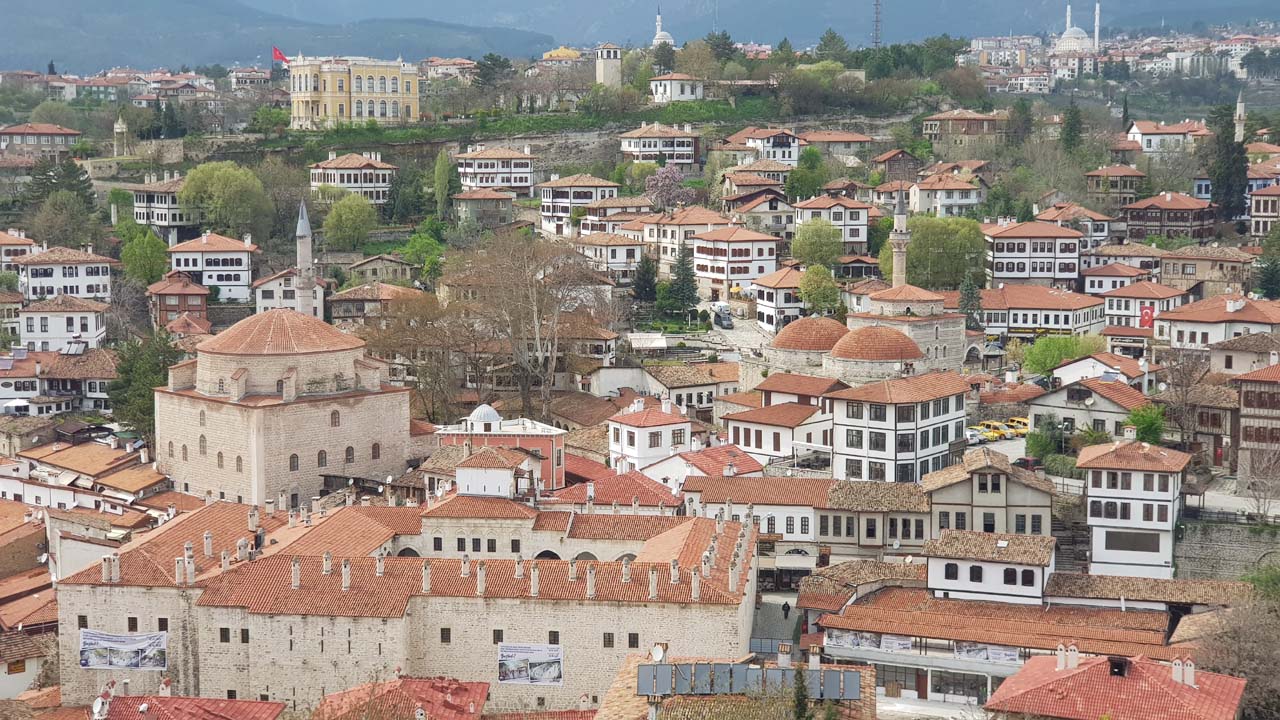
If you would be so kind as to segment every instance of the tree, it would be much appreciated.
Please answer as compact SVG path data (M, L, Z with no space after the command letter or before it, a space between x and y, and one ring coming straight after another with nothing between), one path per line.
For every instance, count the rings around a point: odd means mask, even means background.
M286 108L279 108L264 104L255 111L249 124L246 128L248 132L261 133L269 138L273 135L278 135L287 130L290 123L290 111Z
M712 49L705 43L701 41L692 41L680 50L676 59L676 71L695 77L709 80L718 78L720 65Z
M834 266L843 252L843 244L840 229L827 220L819 218L806 221L797 228L791 247L793 257L807 267L819 266L829 269Z
M1015 145L1020 145L1031 136L1034 128L1034 123L1030 101L1025 98L1018 98L1009 110L1008 130L1010 142Z
M1239 708L1244 720L1261 720L1280 717L1280 674L1273 672L1280 661L1280 601L1267 592L1274 589L1273 581L1258 583L1256 573L1245 579L1255 580L1255 586L1260 592L1254 597L1218 613L1219 619L1205 630L1198 648L1197 659L1202 669L1248 679ZM1276 571L1268 568L1265 578L1274 578Z
M121 238L124 242L121 252L121 261L126 275L143 285L148 285L161 279L169 268L168 245L149 229L135 224L136 229L128 240Z
M60 159L50 157L38 160L32 170L31 179L24 190L23 203L29 206L39 205L50 195L57 191L68 191L78 196L87 208L94 205L94 194L91 181L86 171L68 155Z
M1154 445L1160 443L1163 439L1165 424L1164 407L1156 404L1148 404L1131 411L1125 423L1135 426L1137 440Z
M1256 285L1261 293L1269 300L1280 299L1280 258L1272 257L1263 257L1257 261Z
M704 41L706 45L712 52L716 60L721 63L725 63L734 57L737 52L730 34L724 30L717 32L710 32L705 36Z
M660 74L669 73L675 70L676 62L676 53L674 48L670 43L662 42L653 48L653 63L655 67L655 71ZM648 88L646 84L645 91L648 92Z
M165 104L162 114L161 129L164 138L169 139L181 138L186 134L186 130L185 126L177 113L175 102L169 102Z
M92 244L96 239L98 226L89 209L77 194L66 190L58 190L47 197L29 222L32 236L51 245L76 248L86 244Z
M46 100L35 107L32 111L28 120L33 123L44 123L58 125L63 127L76 129L77 119L75 109L63 102L51 100Z
M436 206L436 216L442 218L446 217L450 204L451 179L455 171L446 151L442 150L436 154L433 176L433 183Z
M679 168L671 167L661 167L645 180L646 195L652 200L656 208L665 209L679 205L691 203L696 200L696 191L692 188L684 187L684 176Z
M831 272L827 267L820 265L813 265L806 268L800 281L799 288L800 294L810 312L820 314L833 314L841 304L841 291Z
M17 273L12 271L0 271L0 291L7 292L18 292L20 288L19 283L19 277Z
M1083 121L1081 111L1073 99L1064 111L1059 138L1060 145L1067 153L1074 153L1081 145L1083 133Z
M778 44L770 56L770 60L774 63L784 67L793 67L797 61L797 57L791 42L785 36Z
M271 154L252 170L262 185L272 208L271 225L268 238L281 241L279 247L273 247L271 251L294 254L294 237L299 204L312 198L307 170L301 166L289 164L280 154ZM322 221L322 215L316 215L312 219L317 222ZM319 211L320 203L314 203Z
M806 679L804 673L796 673L796 680L793 684L792 713L793 720L812 720L812 710L809 699Z
M1179 429L1181 443L1185 447L1193 436L1198 423L1199 399L1201 391L1199 387L1211 369L1207 353L1184 349L1171 349L1163 357L1163 369L1166 388L1158 398L1165 408L1165 417Z
M153 448L155 443L154 388L167 384L168 368L180 360L182 353L171 344L171 338L162 331L157 331L139 340L132 340L119 347L116 374L117 379L111 382L107 391L111 403L113 419L123 426L137 433Z
M977 283L986 281L980 264L986 253L985 237L976 221L965 218L942 218L926 216L917 216L909 219L908 228L913 235L907 251L909 283L925 289L938 290L958 289L965 278L972 276ZM892 277L892 247L887 242L880 250L879 263L883 277Z
M815 56L821 60L831 60L843 64L849 53L849 47L844 38L829 27L824 33L814 51Z
M657 294L657 266L651 255L644 253L637 264L633 285L633 292L636 300L644 302L651 302L656 300Z
M1132 124L1132 119L1130 114L1128 97L1127 92L1123 98L1121 122L1121 126L1127 133Z
M671 281L665 285L666 293L659 293L658 302L659 310L669 316L686 317L690 309L696 306L699 301L697 284L694 272L692 246L682 243L677 260L673 267Z
M202 164L194 168L187 176L184 186L179 195L180 204L186 212L203 217L204 227L232 238L250 234L260 239L267 238L271 229L274 208L261 182L254 172L231 161L222 161Z
M1228 104L1214 108L1210 115L1208 126L1214 132L1207 171L1211 184L1211 200L1219 206L1220 219L1233 220L1247 214L1246 196L1248 189L1248 157L1243 143L1234 141L1234 108Z
M377 214L371 203L361 195L352 193L346 196L334 204L324 222L324 236L326 246L332 249L347 250L358 249L367 239L370 232L377 227Z
M971 276L967 276L960 286L959 312L965 316L966 330L982 330L984 326L982 320L982 312L983 312L980 289Z
M891 217L883 217L876 221L871 223L868 229L868 239L867 254L873 257L878 257L892 230L893 226L893 221Z
M401 251L403 259L419 267L424 278L434 281L443 272L442 259L445 248L442 235L443 229L435 226L442 224L437 221L433 223L424 221L410 237Z
M476 64L473 84L480 88L492 88L508 78L514 71L513 65L509 59L495 53L487 53Z
M382 207L385 218L388 222L401 224L410 222L422 216L426 209L423 172L414 166L401 169L394 178L389 189L387 200Z
M1038 339L1026 352L1023 364L1024 369L1033 374L1046 374L1064 362L1082 357L1094 351L1095 344L1091 341L1087 344L1078 336L1046 336Z
M1062 425L1054 415L1051 414L1036 422L1036 430L1029 433L1026 437L1025 451L1028 456L1043 460L1051 455L1061 454L1064 450L1067 442Z
M818 194L829 178L821 153L816 147L810 146L802 150L797 161L797 166L788 176L786 183L786 192L793 199L808 199Z

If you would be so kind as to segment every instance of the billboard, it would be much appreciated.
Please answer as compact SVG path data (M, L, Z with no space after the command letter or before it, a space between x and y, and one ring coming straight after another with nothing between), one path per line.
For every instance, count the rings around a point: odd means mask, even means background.
M562 645L512 644L500 644L498 651L498 681L502 684L520 684L561 686L563 681L563 668Z
M956 641L954 650L954 654L957 659L972 660L982 660L994 662L1015 663L1019 662L1017 648L990 644Z
M79 657L80 667L88 669L132 669L162 671L167 669L167 632L125 635L109 634L82 628L80 632Z

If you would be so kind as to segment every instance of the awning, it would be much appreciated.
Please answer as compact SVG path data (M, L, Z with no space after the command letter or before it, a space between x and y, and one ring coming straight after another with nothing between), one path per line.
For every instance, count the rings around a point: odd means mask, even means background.
M784 554L775 556L775 568L779 569L800 570L812 570L816 568L817 558L816 556L793 554Z
M667 341L665 336L660 333L630 333L627 337L629 342L634 350L665 350L667 347Z

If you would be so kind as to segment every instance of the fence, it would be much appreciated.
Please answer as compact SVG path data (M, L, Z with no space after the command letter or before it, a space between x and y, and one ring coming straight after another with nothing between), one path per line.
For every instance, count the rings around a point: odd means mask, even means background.
M1246 525L1280 525L1280 514L1273 514L1267 515L1245 511L1211 510L1187 506L1182 509L1182 519L1209 522Z

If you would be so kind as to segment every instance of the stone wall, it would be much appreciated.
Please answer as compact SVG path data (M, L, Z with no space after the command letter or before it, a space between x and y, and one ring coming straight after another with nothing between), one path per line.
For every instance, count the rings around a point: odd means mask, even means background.
M207 308L207 317L211 323L213 332L219 332L254 314L255 306L251 303L221 303L215 302L209 304Z
M971 396L966 406L968 413L967 423L973 425L990 420L1002 422L1012 417L1028 417L1028 405L1024 403L1001 403L981 404L973 401Z
M1198 579L1226 579L1235 580L1265 564L1280 563L1280 527L1243 525L1190 521L1183 521L1179 526L1179 536L1175 545L1175 558L1176 577Z

